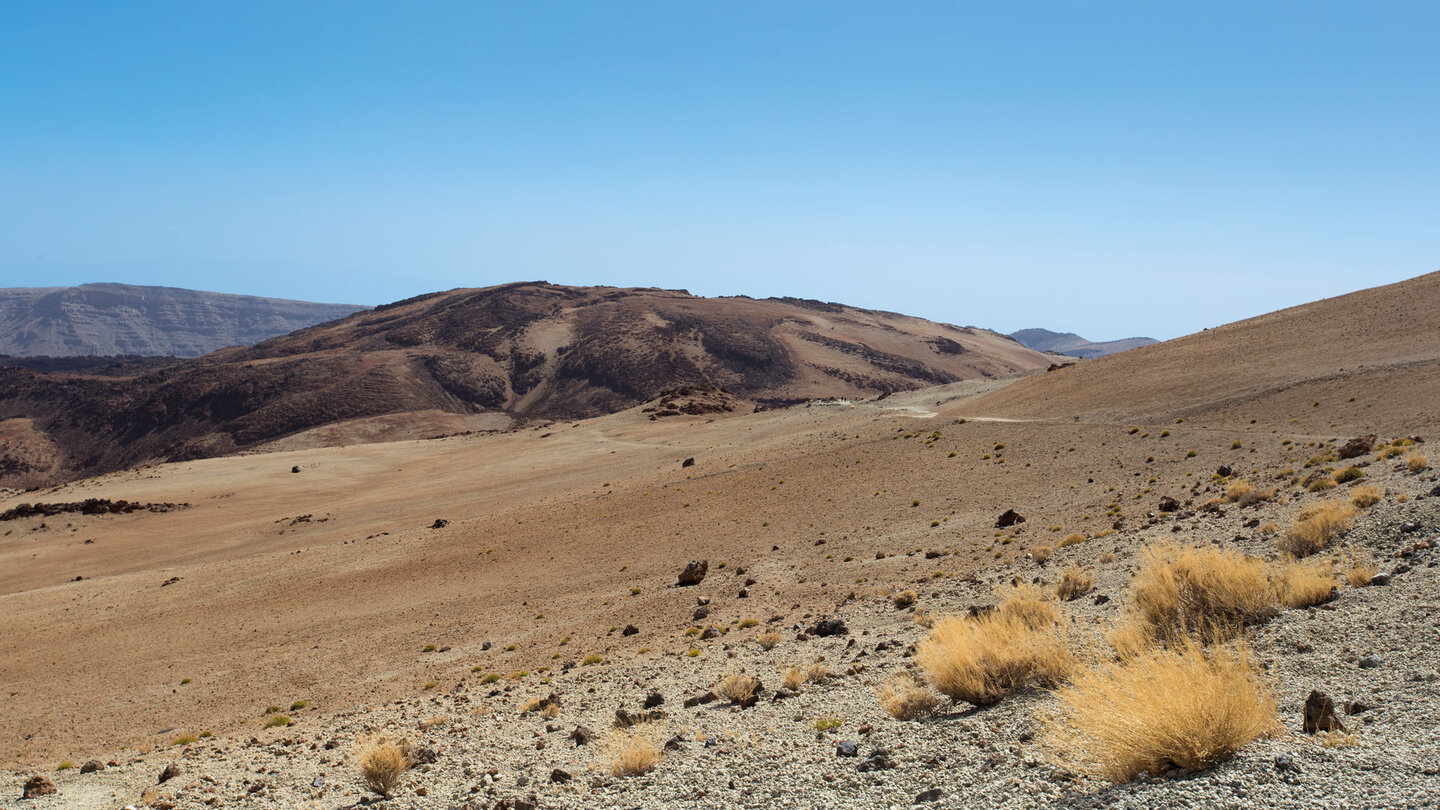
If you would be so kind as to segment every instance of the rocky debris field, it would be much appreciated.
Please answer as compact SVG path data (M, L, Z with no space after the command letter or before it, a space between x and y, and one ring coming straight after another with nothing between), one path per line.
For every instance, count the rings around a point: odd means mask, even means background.
M138 757L112 751L108 759L45 774L13 772L0 779L0 806L33 808L413 808L858 807L1052 807L1415 808L1440 806L1440 503L1435 476L1374 464L1364 482L1383 488L1384 498L1361 513L1336 550L1372 559L1378 570L1373 586L1341 586L1336 599L1313 608L1290 609L1251 630L1250 643L1278 700L1284 733L1253 744L1211 771L1144 776L1118 786L1054 768L1038 740L1039 721L1054 700L1044 691L1022 692L986 709L945 702L935 716L901 722L882 709L875 692L892 675L912 669L915 645L926 635L916 616L958 614L995 601L996 588L1019 580L1051 585L1073 566L1094 573L1094 589L1058 606L1076 638L1097 637L1119 617L1140 547L1159 540L1233 547L1264 558L1276 555L1263 524L1287 525L1301 506L1347 491L1157 514L1146 525L1056 548L1043 563L1028 558L997 567L982 578L927 578L898 587L917 590L913 603L892 589L851 593L828 610L762 616L722 633L676 631L682 653L637 649L626 660L559 662L553 673L489 672L482 663L460 681L434 684L414 698L337 715L297 705L256 718L254 732L190 742ZM408 740L415 764L390 799L367 791L351 764L354 742L376 731ZM660 759L640 776L616 776L610 769L622 743L633 735L653 745ZM1307 701L1317 691L1330 698L1346 733L1312 736L1302 729ZM756 697L736 702L714 695L725 676L744 672L760 680ZM697 631L712 596L739 583L714 573L694 584Z

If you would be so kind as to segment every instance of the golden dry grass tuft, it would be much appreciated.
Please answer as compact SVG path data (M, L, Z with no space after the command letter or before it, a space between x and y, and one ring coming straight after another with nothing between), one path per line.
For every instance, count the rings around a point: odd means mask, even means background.
M913 618L916 624L927 629L933 627L935 620L934 614L922 608L917 608L913 614Z
M897 673L886 680L876 691L877 697L882 707L892 716L900 720L910 720L932 715L940 703L939 698L908 674Z
M350 759L368 789L384 797L390 797L399 786L404 774L413 764L411 746L407 740L377 733L363 737L357 741L352 749Z
M962 700L979 706L994 704L1013 691L1033 685L1052 685L1064 679L1077 663L1060 628L1053 623L1036 627L1021 614L1002 610L977 617L954 617L939 621L918 647L915 660L938 691L954 700Z
M1350 503L1357 508L1367 508L1382 500L1382 494L1378 487L1366 484L1358 487L1351 491Z
M1032 629L1040 629L1059 623L1059 617L1052 604L1044 592L1036 585L1029 583L1022 583L1000 591L1002 600L998 610L1001 615L1018 618Z
M778 631L772 630L761 634L756 637L756 642L765 650L773 649L783 638L782 634Z
M892 600L893 605L898 609L906 608L914 604L918 597L917 593L913 590L905 590L897 593L893 595Z
M1034 561L1038 564L1043 564L1047 562L1054 550L1048 546L1038 546L1031 549L1029 554Z
M1409 453L1406 457L1406 469L1412 473L1419 473L1429 468L1428 459L1423 452L1416 450Z
M715 691L717 695L731 701L733 703L739 703L754 695L761 683L755 677L739 672L729 672L721 680Z
M1057 548L1064 548L1085 543L1088 539L1084 533L1076 532L1067 535L1056 543Z
M1260 490L1247 480L1240 479L1232 482L1228 485L1225 492L1224 501L1237 504L1242 507L1251 505L1261 501L1267 501L1273 499L1276 493L1275 489L1265 490Z
M1371 585L1371 579L1379 570L1368 555L1363 553L1352 553L1344 560L1344 576L1348 584L1353 587L1365 587Z
M1069 601L1089 593L1093 587L1093 576L1086 571L1078 567L1071 567L1065 571L1056 587L1056 596L1063 601Z
M782 677L782 685L786 688L792 691L798 690L805 681L805 672L795 667L789 667Z
M817 661L811 664L805 671L805 678L809 683L816 684L824 683L831 676L831 671L829 667L822 662Z
M660 759L660 749L655 743L651 733L646 731L634 731L630 732L617 732L605 748L609 762L608 769L613 776L619 777L644 775L653 770Z
M1058 713L1041 717L1042 743L1057 763L1072 771L1116 782L1125 782L1144 772L1157 775L1176 767L1193 771L1215 766L1254 740L1281 732L1276 701L1243 647L1226 645L1206 650L1193 640L1175 649L1153 649L1118 663L1103 664L1075 675L1072 683L1057 690Z
M1281 551L1296 557L1308 556L1325 549L1331 541L1349 529L1356 513L1356 509L1344 500L1332 499L1306 508L1300 512L1294 525L1275 541Z
M1132 581L1129 608L1132 618L1148 628L1152 637L1161 640L1196 634L1207 639L1226 638L1245 626L1268 618L1273 614L1274 590L1266 563L1237 551L1158 544L1143 548L1141 567Z
M1337 588L1333 560L1320 558L1312 558L1304 560L1293 560L1282 565L1278 578L1278 590L1280 601L1288 607L1295 608L1310 607L1328 602L1334 598Z

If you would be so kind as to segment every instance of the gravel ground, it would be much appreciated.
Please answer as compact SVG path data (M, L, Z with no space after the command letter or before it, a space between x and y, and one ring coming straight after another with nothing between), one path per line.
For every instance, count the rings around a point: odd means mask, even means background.
M908 664L910 649L926 632L884 595L867 591L830 612L848 625L847 635L799 638L820 616L797 612L767 624L784 630L784 640L768 652L753 641L764 625L695 643L697 657L638 651L629 661L575 667L542 684L539 673L484 685L478 673L411 699L338 716L295 711L296 725L199 743L118 763L98 773L54 772L59 794L19 801L28 772L0 776L0 806L33 808L208 807L307 808L491 808L535 803L542 808L899 807L1335 808L1440 808L1440 551L1406 552L1422 539L1440 539L1440 498L1426 496L1436 479L1374 464L1368 476L1391 496L1360 516L1342 544L1369 553L1393 579L1389 585L1342 590L1337 600L1319 608L1288 610L1253 632L1252 645L1276 687L1285 734L1254 744L1210 772L1144 777L1120 786L1072 776L1052 768L1034 739L1035 718L1052 700L1043 693L1021 694L983 711L960 704L927 721L895 721L877 704L875 687ZM946 614L992 600L994 587L1015 577L1055 579L1069 564L1083 565L1096 573L1096 591L1064 606L1078 629L1102 627L1116 616L1140 545L1169 538L1234 547L1273 557L1273 543L1245 524L1253 518L1286 526L1299 506L1321 497L1306 494L1281 502L1169 520L1058 550L1044 567L1028 561L996 570L983 581L950 579L918 584L920 609ZM433 762L415 767L393 799L369 798L345 760L350 743L369 729L386 729L435 754ZM641 777L612 777L607 768L616 709L641 713L651 692L662 695L664 717L639 727L666 750L653 772ZM1328 747L1300 732L1301 709L1311 689L1374 707L1344 720L1356 735L1353 745ZM742 710L718 701L685 709L683 699L703 693L735 669L759 676L765 689L758 704ZM776 700L783 669L821 661L833 676ZM553 692L559 695L559 715L520 714L521 703ZM570 737L578 725L596 731L595 741L579 746ZM718 576L693 590L720 600ZM157 786L160 771L174 762L181 774ZM880 748L885 768L861 771ZM837 729L816 731L822 716L840 720ZM854 742L858 757L836 755L844 741ZM1379 666L1360 666L1371 655Z

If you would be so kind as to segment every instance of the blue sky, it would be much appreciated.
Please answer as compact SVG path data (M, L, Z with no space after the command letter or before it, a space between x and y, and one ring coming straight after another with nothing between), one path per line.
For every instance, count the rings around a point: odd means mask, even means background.
M432 290L521 280L685 288L697 294L793 295L839 301L1005 330L1039 325L1101 339L1143 334L1166 338L1288 305L1440 270L1440 9L1434 2L778 2L189 2L0 4L0 286L46 286L108 280L372 305Z

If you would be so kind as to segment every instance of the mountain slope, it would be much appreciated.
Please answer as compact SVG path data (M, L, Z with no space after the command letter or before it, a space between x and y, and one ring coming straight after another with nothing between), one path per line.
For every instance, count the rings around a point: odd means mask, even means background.
M977 412L1016 418L1175 418L1233 408L1282 408L1297 421L1335 419L1337 408L1359 409L1383 394L1384 402L1373 412L1434 418L1433 384L1440 375L1440 272L1290 308L1085 363L1021 382L973 401Z
M1028 347L1039 351L1050 352L1089 359L1117 353L1142 346L1154 344L1156 340L1146 337L1134 337L1102 342L1090 341L1074 333L1060 333L1041 328L1029 328L1010 333L1010 336Z
M59 447L59 468L72 475L116 469L147 460L218 456L323 428L325 444L508 425L511 418L574 419L624 410L683 385L725 389L729 395L766 405L836 397L859 397L1045 368L1051 359L992 332L815 301L736 298L705 299L672 290L565 287L538 282L433 294L391 304L247 347L228 349L149 374L128 378L56 373L0 366L0 419L24 420L36 437L27 445ZM35 462L10 459L14 474L52 468ZM406 433L405 420L419 426Z
M16 356L64 356L131 355L195 357L229 346L247 345L298 329L349 315L363 307L215 293L175 288L102 283L59 288L0 288L0 354Z

